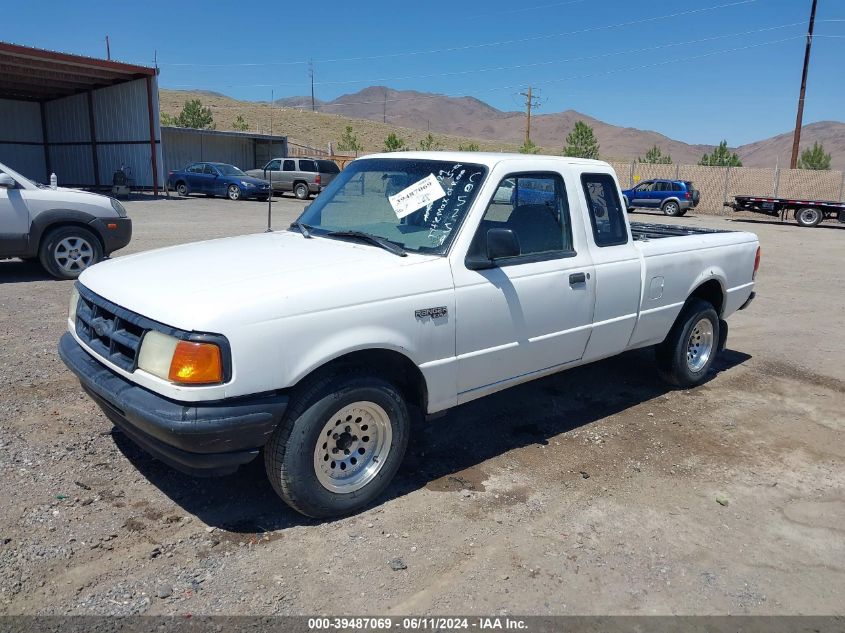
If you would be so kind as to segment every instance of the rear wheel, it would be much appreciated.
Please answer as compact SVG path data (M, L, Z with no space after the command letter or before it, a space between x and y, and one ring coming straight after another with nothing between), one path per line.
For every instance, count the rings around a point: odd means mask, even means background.
M364 373L326 375L303 388L294 397L283 421L276 430L265 448L265 468L273 488L285 502L300 513L316 518L336 517L358 511L369 505L383 492L397 471L407 446L410 423L408 409L398 389L380 377Z
M240 187L232 183L227 189L227 197L231 200L236 201L241 199L242 193Z
M817 226L823 219L823 215L822 211L816 208L807 207L809 208L802 208L796 211L794 215L796 221L800 226L809 228Z
M701 384L705 379L719 349L720 333L719 317L714 308L709 302L694 298L688 301L669 333L665 341L656 347L656 361L661 375L667 382L680 387L691 387Z
M99 262L103 257L103 250L98 238L90 230L72 225L53 229L43 237L39 250L39 259L43 267L53 276L60 279L75 279L87 268Z
M183 182L179 182L176 186L176 190L177 194L181 197L187 197L189 192L187 184Z
M678 202L671 200L664 203L662 207L662 210L665 215L676 217L683 215Z
M296 197L301 200L304 200L308 198L310 194L307 184L301 182L294 185L294 193Z

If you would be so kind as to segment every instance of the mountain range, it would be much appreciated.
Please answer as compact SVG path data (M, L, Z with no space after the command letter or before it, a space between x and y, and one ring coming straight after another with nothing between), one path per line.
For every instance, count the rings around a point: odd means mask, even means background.
M383 122L403 127L456 136L520 144L524 137L525 115L521 112L499 110L473 97L457 97L407 90L396 90L382 86L371 86L355 93L346 94L330 101L315 100L316 111L349 118ZM676 163L696 163L704 153L712 151L713 145L690 144L675 140L655 131L613 125L572 109L561 112L534 114L531 121L531 137L536 145L546 148L563 148L566 137L578 119L594 128L603 157L618 160L632 160L645 154L655 144ZM777 164L788 166L792 145L792 131L734 148L747 167L771 167ZM833 169L845 169L845 122L823 121L805 125L802 130L802 150L817 141L823 143L826 151L832 154ZM311 96L295 96L274 101L278 107L311 110Z

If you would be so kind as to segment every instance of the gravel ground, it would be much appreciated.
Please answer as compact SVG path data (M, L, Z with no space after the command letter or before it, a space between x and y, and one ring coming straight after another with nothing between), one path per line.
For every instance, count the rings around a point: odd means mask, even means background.
M71 283L49 280L37 266L13 260L0 265L0 614L845 614L845 365L845 277L835 272L845 244L845 232L838 225L813 229L735 218L691 216L684 224L756 230L764 247L757 299L748 311L732 316L729 343L710 382L690 391L670 390L657 379L649 351L639 351L524 385L462 407L414 429L406 462L382 504L358 515L326 523L308 520L287 509L274 495L257 462L222 480L200 480L178 474L146 455L111 426L59 360L55 347L63 329ZM194 199L135 200L126 204L135 223L135 240L119 255L171 244L263 230L267 203ZM304 206L288 197L275 203L275 226L284 227Z

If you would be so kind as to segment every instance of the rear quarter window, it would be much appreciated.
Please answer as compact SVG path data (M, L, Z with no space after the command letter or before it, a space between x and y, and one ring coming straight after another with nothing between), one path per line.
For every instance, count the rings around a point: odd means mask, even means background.
M313 160L299 160L299 170L307 172L316 172L318 171L316 162Z
M318 160L316 162L320 173L326 173L335 174L340 173L340 170L336 163L330 160Z
M581 176L582 184L587 205L587 209L593 231L594 239L597 246L603 247L626 244L628 237L623 208L614 179L608 174L592 174L586 173Z

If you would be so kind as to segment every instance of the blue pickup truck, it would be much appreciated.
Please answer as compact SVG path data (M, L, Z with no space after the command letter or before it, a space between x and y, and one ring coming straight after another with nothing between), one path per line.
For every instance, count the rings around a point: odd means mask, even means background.
M661 209L665 215L674 216L682 216L697 205L700 199L699 191L695 189L692 182L680 180L647 180L630 189L623 190L624 201L628 211L639 208L650 209Z

